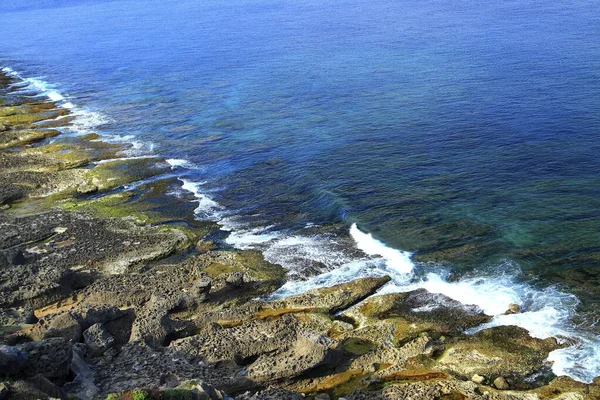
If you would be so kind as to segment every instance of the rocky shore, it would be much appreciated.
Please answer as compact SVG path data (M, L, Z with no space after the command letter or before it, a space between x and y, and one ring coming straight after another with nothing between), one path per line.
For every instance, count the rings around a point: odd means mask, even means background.
M60 128L72 122L68 111L43 98L16 91L24 84L0 72L0 399L271 399L455 399L552 399L559 400L600 399L600 379L589 385L553 375L546 359L551 351L561 346L555 338L536 339L519 327L493 327L468 336L463 331L492 319L479 309L424 290L382 295L375 294L390 278L366 278L281 299L263 300L286 281L286 270L264 260L259 252L228 249L208 239L219 229L218 225L193 219L193 202L165 194L182 183L163 174L171 167L161 158L123 159L124 146L106 143L96 134L80 136L60 135Z

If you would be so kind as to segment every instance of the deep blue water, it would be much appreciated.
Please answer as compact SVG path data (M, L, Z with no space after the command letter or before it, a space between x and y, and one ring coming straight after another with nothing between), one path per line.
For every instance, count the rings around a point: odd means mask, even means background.
M487 310L505 309L510 299L528 306L536 326L553 327L547 334L585 332L586 345L563 357L559 370L585 380L600 374L600 366L591 362L599 350L596 324L600 299L600 55L600 4L591 0L418 1L346 0L338 2L273 0L205 0L45 1L32 8L29 1L20 0L0 5L0 64L49 84L84 112L80 117L88 129L144 144L136 153L154 153L189 162L176 170L189 185L196 181L200 217L218 218L232 233L229 244L263 249L267 257L292 269L294 279L311 278L310 284L329 284L338 280L395 269L390 258L366 261L347 232L353 222L392 249L411 251L412 271L395 279L397 288L409 284L427 285L443 275L447 294L457 296L466 287L480 289L463 301L478 303ZM546 307L559 312L544 315ZM528 323L510 320L498 323Z

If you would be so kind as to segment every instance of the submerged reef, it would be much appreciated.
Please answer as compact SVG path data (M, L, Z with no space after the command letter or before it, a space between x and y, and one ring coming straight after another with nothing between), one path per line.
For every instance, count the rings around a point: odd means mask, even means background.
M17 78L0 74L0 399L257 399L462 399L535 400L600 399L600 378L589 385L553 375L547 360L549 352L562 347L555 338L535 339L522 328L507 326L484 329L471 336L463 332L492 319L479 309L421 289L405 293L376 295L390 278L365 278L280 299L268 297L286 282L286 269L266 261L258 251L231 249L209 240L220 228L213 222L195 220L191 201L166 194L182 182L163 174L171 167L160 157L126 159L126 145L106 144L99 135L61 136L60 127L72 123L68 111L49 101L19 93ZM519 305L511 305L511 312L519 312Z

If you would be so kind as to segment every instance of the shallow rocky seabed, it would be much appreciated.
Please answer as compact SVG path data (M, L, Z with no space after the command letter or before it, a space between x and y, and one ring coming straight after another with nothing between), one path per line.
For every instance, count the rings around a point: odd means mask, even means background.
M374 296L389 278L366 278L277 300L262 300L286 282L286 270L263 259L261 253L223 248L207 239L220 228L214 223L193 219L193 202L165 194L182 183L163 174L171 167L161 158L123 159L126 146L104 143L98 135L60 136L60 128L71 123L68 111L38 97L15 92L20 82L0 73L0 338L0 399L66 398L95 399L348 399L600 399L600 379L589 385L553 375L546 360L550 352L561 346L555 338L536 339L520 328L509 326L486 329L469 336L462 332L492 319L480 310L423 290ZM147 183L123 187L142 180Z

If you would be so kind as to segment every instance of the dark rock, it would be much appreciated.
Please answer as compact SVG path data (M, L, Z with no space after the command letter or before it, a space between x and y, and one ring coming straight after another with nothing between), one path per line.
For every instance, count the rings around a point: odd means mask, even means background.
M0 382L0 400L4 400L8 399L9 393L10 391L6 383Z
M0 376L8 377L9 376L14 376L20 373L25 367L27 363L28 357L27 353L21 351L15 347L3 345L0 345Z
M87 354L92 357L98 356L103 354L108 348L112 347L115 343L114 339L103 326L102 324L96 323L86 330L83 334L85 343L87 347Z
M88 364L84 361L82 356L78 352L74 351L71 366L71 371L75 377L71 382L67 382L64 386L65 391L70 395L83 399L92 399L97 397L99 390L94 381L95 374Z
M68 396L63 389L57 386L42 375L39 374L28 379L27 378L27 382L31 383L35 388L44 393L49 397L55 399L68 400Z
M51 338L43 340L27 343L20 346L20 350L28 355L28 360L22 372L22 376L31 377L40 374L47 378L52 379L62 380L68 377L72 355L72 344L62 338Z
M0 183L0 205L7 203L13 202L21 199L26 196L26 190L22 187L9 183Z

